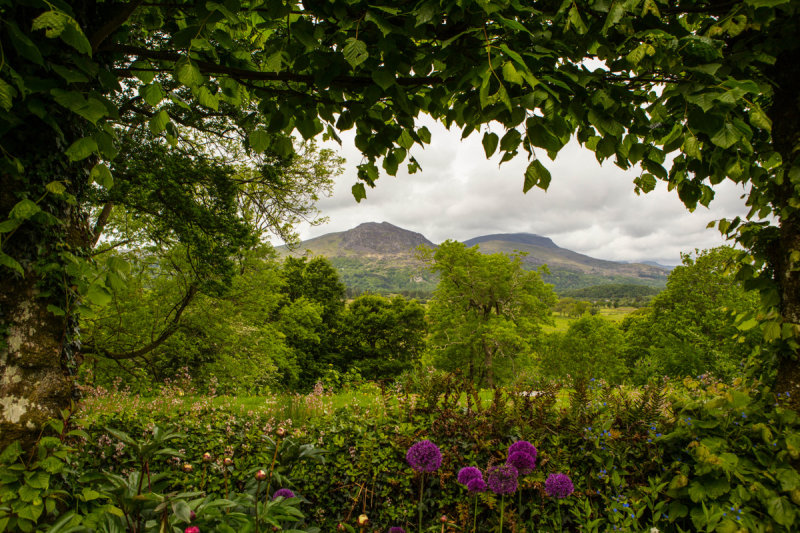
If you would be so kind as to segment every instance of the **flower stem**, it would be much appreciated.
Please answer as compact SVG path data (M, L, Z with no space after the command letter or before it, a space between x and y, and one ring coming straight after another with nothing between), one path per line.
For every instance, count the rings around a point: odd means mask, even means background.
M418 509L418 533L422 533L422 503L423 499L424 479L424 472L420 477L420 493Z
M255 529L256 533L260 533L259 516L258 508L259 506L259 497L261 480L257 480L257 488L254 500L255 508Z
M502 494L501 497L500 518L500 533L502 533L503 527L504 507L504 494Z
M478 499L477 492L475 495L475 499L473 517L473 533L475 533L476 529L477 511L477 507Z
M560 498L557 502L557 513L559 525L559 533L563 532L562 531L562 523L560 507Z

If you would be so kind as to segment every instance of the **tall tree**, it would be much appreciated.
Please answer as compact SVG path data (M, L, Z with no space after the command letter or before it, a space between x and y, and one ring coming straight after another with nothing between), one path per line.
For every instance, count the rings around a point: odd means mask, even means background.
M461 242L445 241L434 251L422 249L419 254L441 278L429 305L430 336L428 346L435 365L448 370L461 370L472 380L485 383L491 387L496 386L498 375L505 376L519 367L520 359L531 355L542 324L550 323L551 308L557 300L551 286L544 283L538 272L523 270L521 257L502 254L483 255L476 246L469 249Z
M0 297L3 349L1 361L0 421L3 437L29 434L69 396L67 369L77 341L73 318L54 315L47 306L59 306L72 286L80 287L94 223L88 220L90 191L111 186L110 162L132 129L144 127L172 142L190 142L198 129L241 141L250 154L269 148L289 156L293 130L306 138L356 128L356 144L365 156L353 194L360 200L378 177L378 162L391 175L406 158L412 171L419 168L408 149L429 142L429 131L415 127L414 118L422 111L467 135L487 124L500 124L502 137L490 129L482 136L487 155L500 150L506 162L523 149L532 157L522 188L547 187L551 176L538 158L539 152L554 156L574 134L602 160L611 157L623 168L642 167L635 187L646 192L663 179L690 209L710 203L715 185L726 179L746 186L750 218L721 222L719 228L752 252L751 265L742 271L762 291L774 325L764 330L786 343L787 354L779 371L778 391L793 390L792 402L800 402L800 367L795 360L800 319L800 223L798 139L800 132L798 3L791 0L576 0L572 2L488 0L423 0L416 2L345 0L251 0L143 2L139 0L0 0L2 60L0 75L0 203L3 276Z
M426 321L424 307L415 300L410 300L398 295L391 298L370 294L364 294L354 299L347 307L342 319L339 349L342 353L342 371L354 367L358 368L360 374L367 379L376 380L392 380L418 360L425 346Z

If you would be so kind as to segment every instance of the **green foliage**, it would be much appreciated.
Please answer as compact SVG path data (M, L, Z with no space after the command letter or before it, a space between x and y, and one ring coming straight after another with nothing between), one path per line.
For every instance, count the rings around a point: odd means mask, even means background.
M746 291L736 279L733 271L738 252L729 248L717 248L712 250L697 252L695 258L687 254L683 256L683 265L675 268L671 273L665 290L653 299L649 307L626 318L623 323L629 346L626 358L629 364L637 367L633 375L640 382L646 382L649 377L665 375L680 377L711 372L720 377L730 379L739 374L743 363L753 352L762 337L757 327L744 332L737 329L733 316L738 314L753 313L760 307L756 293Z
M482 468L505 461L507 446L519 438L532 442L538 449L537 470L521 479L520 494L506 500L505 523L519 531L555 530L558 526L557 502L545 496L541 487L549 473L562 472L571 476L577 491L559 504L564 529L649 531L652 526L666 532L719 530L794 531L800 518L797 499L800 477L791 463L800 456L800 423L783 398L776 399L761 383L737 381L730 386L712 379L654 382L640 389L609 386L600 380L575 380L566 391L559 382L545 386L522 381L514 388L482 392L463 379L439 372L420 371L409 382L413 387L378 394L361 405L353 403L290 426L258 411L225 411L202 400L162 411L127 409L122 399L118 413L96 416L86 429L91 436L72 459L80 471L136 468L140 461L105 426L128 429L125 433L150 435L147 426L172 424L185 436L179 441L185 450L184 461L153 461L152 476L165 472L170 491L207 493L187 499L201 528L219 528L223 522L244 528L253 512L238 514L250 504L257 485L252 476L258 467L267 471L276 456L270 485L290 486L300 499L292 505L314 511L307 519L323 531L334 531L340 522L353 526L357 516L364 511L377 529L414 524L419 485L404 456L410 444L427 437L439 446L445 458L441 469L425 481L425 516L431 518L446 514L459 527L468 531L472 524L473 498L455 480L459 468L472 465ZM489 530L497 525L499 499L490 493L478 496L478 522ZM101 481L91 481L90 490L109 495ZM287 437L276 437L279 423L291 428ZM217 515L210 504L216 498L225 499ZM224 469L221 458L233 456L233 464ZM539 395L522 395L538 385ZM202 461L204 452L210 452L211 462ZM181 463L195 466L188 473Z
M425 320L425 310L418 302L407 300L401 296L396 296L390 299L375 295L365 294L349 303L342 318L340 348L346 366L357 369L362 376L369 380L394 380L400 373L411 368L419 359L425 346L426 325Z
M563 334L555 333L549 335L539 351L538 372L542 377L564 379L570 376L588 379L592 378L603 379L611 383L618 384L625 381L631 371L624 357L626 345L623 333L615 323L598 316L586 315L571 323Z
M495 384L495 378L507 378L523 357L529 355L543 324L549 323L550 308L555 302L555 296L550 286L544 284L537 272L524 271L521 257L498 254L485 255L480 253L477 247L467 248L461 243L446 240L435 252L420 250L432 270L440 275L440 282L429 305L430 335L428 347L431 358L437 366L452 371L460 368L469 378L481 383Z

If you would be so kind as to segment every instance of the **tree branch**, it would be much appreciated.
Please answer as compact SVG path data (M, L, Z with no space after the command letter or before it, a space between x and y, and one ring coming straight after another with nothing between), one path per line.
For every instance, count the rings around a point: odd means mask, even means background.
M316 85L316 81L313 75L298 74L287 72L262 72L226 66L202 60L192 60L203 73L214 75L226 75L245 80L268 81L283 81L303 83L310 85ZM128 45L114 45L103 48L104 51L120 52L124 54L166 61L177 61L185 56L173 51L152 50ZM425 77L398 77L395 81L400 85L409 86L432 85L445 81L437 76L427 76ZM373 78L366 76L339 76L331 80L331 84L338 85L349 85L364 86L374 84Z
M109 201L104 205L102 210L98 217L93 229L93 238L92 247L96 246L103 231L113 210L114 202Z
M93 53L96 53L99 47L103 42L108 37L126 21L143 2L143 0L135 0L129 3L121 5L117 14L108 21L90 37L90 43Z
M173 335L179 329L179 322L182 315L186 308L193 299L198 291L198 286L195 284L191 284L187 293L182 300L178 303L176 312L169 324L160 334L156 339L143 347L136 350L125 352L111 352L107 350L93 346L87 346L87 348L105 357L115 360L120 360L131 359L141 357L155 349Z

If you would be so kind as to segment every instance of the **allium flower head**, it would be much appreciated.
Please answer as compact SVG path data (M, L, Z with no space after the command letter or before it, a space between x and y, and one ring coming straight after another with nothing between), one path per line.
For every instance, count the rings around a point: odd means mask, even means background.
M442 455L439 449L435 444L428 440L423 440L416 443L409 448L406 455L407 462L416 472L434 472L439 469L442 463Z
M496 494L511 494L515 492L517 488L518 470L512 465L507 464L490 467L487 471L487 484L489 489Z
M273 501L279 497L287 498L291 498L295 497L295 495L290 489L284 488L283 488L276 490L272 497Z
M506 463L515 467L520 474L527 474L532 472L536 467L536 456L523 451L514 451L509 454Z
M405 530L401 527L396 527L396 526L390 528L389 533L405 533Z
M574 492L574 486L569 476L559 473L554 474L550 474L545 482L545 491L550 497L561 498L565 498Z
M474 478L469 480L466 484L467 489L471 493L481 493L486 491L487 485L485 481L481 478Z
M469 466L471 467L465 467L459 470L457 477L458 483L465 485L471 480L477 478L482 478L482 474L480 470L476 467Z
M538 453L537 449L529 441L521 440L511 444L508 450L509 456L516 452L523 452L533 457L534 461L536 460Z

